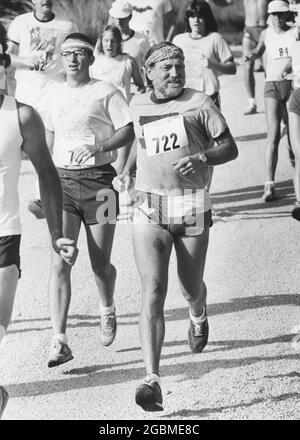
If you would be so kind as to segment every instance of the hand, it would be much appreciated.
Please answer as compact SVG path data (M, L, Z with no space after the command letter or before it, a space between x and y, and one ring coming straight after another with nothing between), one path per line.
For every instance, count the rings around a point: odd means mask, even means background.
M244 64L252 61L252 59L251 55L246 55L241 58L241 63Z
M78 249L75 245L74 241L67 238L60 238L53 242L53 247L54 249L61 257L67 264L72 265L75 263L78 253Z
M72 162L74 162L77 164L83 164L90 158L95 156L99 148L95 145L84 145L74 149L72 153Z
M112 184L115 190L119 192L122 192L129 189L133 184L134 180L132 175L128 172L124 172L114 178Z
M34 70L38 71L40 67L40 58L38 56L34 56L32 57L28 57L25 62L29 68L30 70Z
M194 155L186 156L182 158L176 163L173 164L174 168L172 169L183 176L187 176L191 174L195 174L196 170L198 169L200 164L202 164L201 160L197 154Z
M211 68L211 64L209 59L205 57L204 57L200 59L201 65L204 68Z
M278 76L278 81L281 81L285 79L288 74L288 72L284 71L282 71Z

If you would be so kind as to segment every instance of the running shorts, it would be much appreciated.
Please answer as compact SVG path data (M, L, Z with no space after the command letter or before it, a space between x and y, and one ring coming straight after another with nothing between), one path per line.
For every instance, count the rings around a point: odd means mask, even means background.
M257 45L259 41L261 32L266 28L262 26L246 26L244 29L244 37L248 38L254 43Z
M20 245L21 235L11 235L7 236L0 237L0 268L9 267L7 266L16 265L19 271L19 278L21 277L20 260Z
M116 170L109 164L100 166L81 169L67 169L57 168L61 183L63 194L63 210L75 215L79 217L83 223L88 225L112 223L116 223L116 219L119 211L119 207L118 192L113 189L112 181L116 175Z
M267 98L271 98L284 104L286 104L289 99L291 94L293 91L292 80L284 80L282 81L267 81L265 82L264 93L264 97Z
M170 216L169 209L168 197L146 192L138 191L135 196L132 220L133 225L141 225L143 224L151 227L168 230L174 237L183 236L193 236L200 235L205 230L209 229L212 225L212 213L210 209L204 212L199 212L195 209L186 213L186 215L179 217Z

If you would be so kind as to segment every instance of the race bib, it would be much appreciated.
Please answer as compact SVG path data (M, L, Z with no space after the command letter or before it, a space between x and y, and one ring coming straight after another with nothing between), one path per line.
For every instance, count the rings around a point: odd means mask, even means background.
M177 115L175 116L167 117L144 125L143 128L146 147L148 156L154 156L170 152L188 146L188 140L182 115Z
M82 164L78 164L73 158L74 154L74 150L85 145L95 145L95 135L81 136L73 136L61 136L56 143L56 150L58 154L58 159L60 164L65 167L78 166L88 166L95 165L95 157L92 157Z

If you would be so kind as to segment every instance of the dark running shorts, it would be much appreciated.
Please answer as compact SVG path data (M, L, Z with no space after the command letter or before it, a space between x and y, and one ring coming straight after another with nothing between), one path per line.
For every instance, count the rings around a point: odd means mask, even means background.
M113 189L112 181L116 175L115 169L109 164L106 165L81 169L67 169L57 168L62 187L63 195L63 210L80 217L83 223L90 225L98 224L115 223L119 210L118 192Z
M246 26L244 29L244 37L248 38L256 44L258 44L260 37L261 32L266 28L262 26L255 26L249 27L251 26Z
M167 230L169 232L175 237L186 236L195 236L201 234L212 226L212 214L211 210L197 213L195 210L192 214L188 214L184 217L178 218L169 217L168 211L167 196L163 196L139 191L137 191L134 203L134 208L132 218L133 225L145 225Z
M16 265L19 271L19 279L21 275L20 264L20 245L21 235L11 235L9 236L0 237L0 267L2 268L7 267L12 265Z
M213 102L219 110L221 109L221 105L220 96L219 92L217 92L209 96Z
M266 81L264 89L264 97L267 98L271 98L284 104L286 104L289 99L291 94L293 91L292 81L290 80L284 80L282 81Z

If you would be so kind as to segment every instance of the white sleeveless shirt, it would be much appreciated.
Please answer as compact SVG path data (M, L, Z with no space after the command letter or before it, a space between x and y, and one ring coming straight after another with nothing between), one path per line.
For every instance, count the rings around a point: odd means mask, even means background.
M0 119L1 123L0 130L0 237L11 235L17 235L21 233L21 226L19 214L18 182L19 178L21 162L21 148L23 141L20 129L18 115L16 100L12 97L4 96L3 102L0 108Z
M266 81L279 81L279 75L291 59L291 48L297 39L297 32L295 28L292 28L282 33L276 33L270 25L266 30L265 39L265 44L267 57L266 76Z

